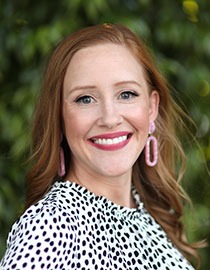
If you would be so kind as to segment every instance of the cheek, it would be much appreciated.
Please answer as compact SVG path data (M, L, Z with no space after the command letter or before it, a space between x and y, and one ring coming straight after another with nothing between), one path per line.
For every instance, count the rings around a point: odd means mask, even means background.
M139 106L132 110L129 114L129 118L132 123L132 124L135 128L135 129L139 130L144 133L147 133L148 135L149 127L149 111L147 106L141 107Z
M83 138L84 138L88 131L91 125L90 123L90 119L87 114L84 114L82 115L75 112L76 113L70 113L68 112L63 114L64 116L64 130L66 138L69 144L73 141Z

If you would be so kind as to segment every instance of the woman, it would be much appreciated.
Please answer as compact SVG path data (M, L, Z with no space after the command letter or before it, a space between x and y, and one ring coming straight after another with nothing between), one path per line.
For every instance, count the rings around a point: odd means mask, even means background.
M2 269L186 269L193 269L185 257L196 255L196 248L186 241L182 221L183 201L186 197L179 184L183 171L183 167L177 175L175 168L175 156L180 155L184 160L184 154L176 136L176 123L181 123L180 110L170 96L166 83L157 70L143 44L130 30L123 26L104 24L83 29L71 35L59 44L52 55L47 68L42 90L35 114L33 133L33 151L32 155L33 165L28 176L28 189L26 211L14 225L9 235L7 250L1 264Z

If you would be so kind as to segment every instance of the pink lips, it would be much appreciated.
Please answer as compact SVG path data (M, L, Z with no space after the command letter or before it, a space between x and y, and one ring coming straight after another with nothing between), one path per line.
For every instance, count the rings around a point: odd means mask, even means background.
M127 145L131 138L132 134L132 133L125 131L121 131L119 132L111 133L101 134L90 138L88 141L91 145L99 149L108 151L112 151L120 149Z

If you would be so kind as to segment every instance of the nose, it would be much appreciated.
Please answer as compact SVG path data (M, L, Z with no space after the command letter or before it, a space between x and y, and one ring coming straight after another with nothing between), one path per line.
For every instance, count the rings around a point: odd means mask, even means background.
M105 103L101 104L100 113L98 120L98 125L101 126L108 127L109 129L114 128L122 123L123 119L122 112L121 114L119 106L112 101L108 101L110 102L103 102Z

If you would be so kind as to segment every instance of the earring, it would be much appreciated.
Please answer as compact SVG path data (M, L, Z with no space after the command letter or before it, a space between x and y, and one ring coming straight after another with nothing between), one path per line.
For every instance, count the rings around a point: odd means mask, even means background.
M151 167L155 166L157 164L158 158L158 146L157 139L152 135L151 134L155 131L156 127L154 122L152 122L151 124L150 122L149 135L149 136L146 143L145 150L145 160L147 165ZM152 145L152 149L150 149L151 147ZM153 160L150 159L154 158L153 159Z
M60 165L58 171L58 175L61 177L63 177L65 174L66 173L65 168L65 162L64 151L61 145L60 147L60 154L59 152L60 160ZM63 137L61 134L61 143L62 141Z

